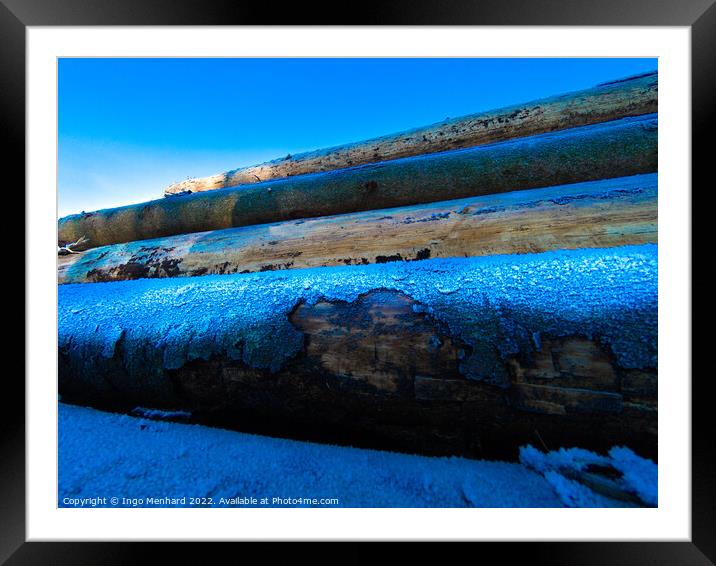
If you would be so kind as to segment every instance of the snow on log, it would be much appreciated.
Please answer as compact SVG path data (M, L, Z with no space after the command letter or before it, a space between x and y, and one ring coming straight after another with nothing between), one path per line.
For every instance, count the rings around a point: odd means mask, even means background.
M190 278L156 279L59 286L59 391L65 401L91 404L138 406L215 415L242 420L262 419L352 430L362 437L378 436L405 450L488 454L497 446L516 448L540 437L551 449L574 444L597 451L624 444L647 457L656 458L657 320L657 245L547 252L540 254L447 259Z
M657 117L653 114L472 148L406 158L386 162L167 199L65 217L59 221L59 243L74 242L83 236L89 239L89 247L249 225L393 207L653 172L657 170Z
M191 234L99 247L81 254L60 257L59 283L81 283L146 278L239 273L311 267L408 261L440 257L457 257L540 252L549 250L616 246L657 242L657 173L620 178L388 209Z
M599 85L593 88L499 109L447 120L432 125L356 143L288 156L255 166L240 168L204 178L190 179L173 184L164 190L166 195L205 191L299 175L320 172L417 155L469 147L644 114L658 112L658 78L657 71L641 75Z

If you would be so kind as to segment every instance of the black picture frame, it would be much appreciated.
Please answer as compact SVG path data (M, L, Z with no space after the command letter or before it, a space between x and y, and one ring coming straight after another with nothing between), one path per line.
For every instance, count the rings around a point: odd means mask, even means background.
M5 149L3 153L6 173L13 175L6 187L18 197L17 210L25 207L15 187L25 186L25 35L27 26L100 25L227 25L284 24L369 25L441 25L690 26L692 37L692 135L693 185L706 184L710 172L709 149L716 95L716 0L679 0L656 2L645 0L533 0L453 0L449 2L418 0L360 2L349 16L338 15L339 3L312 2L280 5L232 0L0 0L0 113ZM481 545L474 559L498 555L501 563L519 560L553 565L566 564L712 564L716 562L716 468L713 455L716 451L711 414L714 397L711 372L699 374L694 370L692 382L692 542L586 542L494 543ZM7 371L2 388L4 400L0 414L0 561L9 564L129 564L159 550L165 563L176 559L180 563L210 560L214 550L205 545L172 545L152 543L25 543L25 420L24 385L16 372ZM338 549L319 554L328 558L360 562L371 546L363 545L348 552ZM270 558L273 553L261 545L264 558ZM437 559L445 559L444 550L435 549ZM419 550L424 558L431 556L424 547ZM11 276L17 282L20 269ZM32 299L23 291L25 302ZM681 380L687 376L667 376Z

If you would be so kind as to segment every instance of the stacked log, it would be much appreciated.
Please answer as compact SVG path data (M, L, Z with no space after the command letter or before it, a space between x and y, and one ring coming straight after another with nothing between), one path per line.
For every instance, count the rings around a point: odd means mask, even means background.
M657 117L652 114L472 148L405 158L391 161L183 196L66 217L59 221L59 239L61 245L87 237L89 247L234 227L408 205L653 172L657 166Z
M299 429L352 432L351 444L367 438L375 445L414 451L496 456L538 439L553 448L572 444L599 450L621 443L656 458L657 372L657 144L656 73L529 105L474 116L402 134L298 156L171 188L168 192L194 193L60 219L58 241L70 252L59 261L59 385L63 400L126 410L139 406L186 412L233 427L248 428L258 422L286 423L279 433Z
M130 279L253 272L325 266L366 264L416 260L439 257L458 257L539 252L551 250L653 243L657 241L657 178L654 173L629 177L404 207L199 233L99 247L82 254L65 255L60 258L59 283L99 282Z
M189 179L165 188L165 195L193 193L331 170L413 156L471 147L623 118L658 112L658 77L656 71L633 77L601 84L593 88L499 109L446 120L437 124L351 144L285 157L259 165L237 169L198 179Z

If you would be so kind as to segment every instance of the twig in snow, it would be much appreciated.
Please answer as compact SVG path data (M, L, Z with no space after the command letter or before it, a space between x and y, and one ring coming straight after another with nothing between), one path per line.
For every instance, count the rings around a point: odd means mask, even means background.
M538 430L536 428L535 431L536 435L543 447L544 447L545 451L549 452L549 449L544 441L541 436Z

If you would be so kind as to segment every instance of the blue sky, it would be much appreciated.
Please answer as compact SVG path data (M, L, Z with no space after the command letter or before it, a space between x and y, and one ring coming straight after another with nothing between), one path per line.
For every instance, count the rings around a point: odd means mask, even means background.
M592 86L597 83L658 68L655 59L145 59L59 59L59 141L58 183L60 216L160 198L166 185L190 177L198 177L303 151L355 141L423 125L453 117Z

